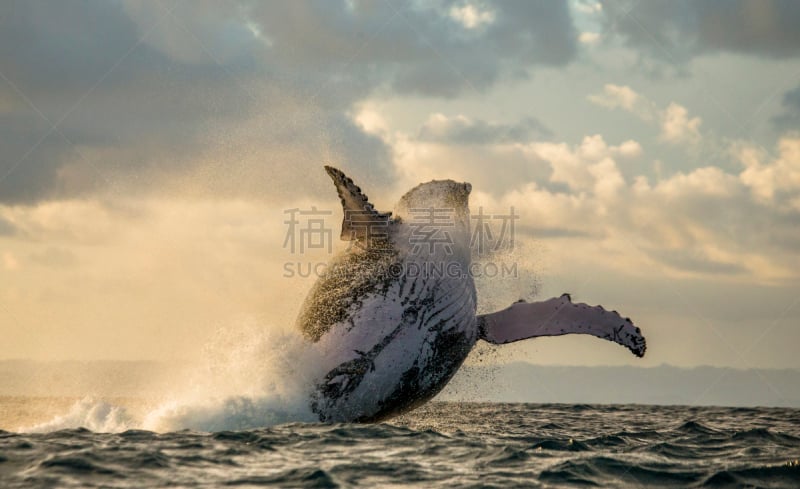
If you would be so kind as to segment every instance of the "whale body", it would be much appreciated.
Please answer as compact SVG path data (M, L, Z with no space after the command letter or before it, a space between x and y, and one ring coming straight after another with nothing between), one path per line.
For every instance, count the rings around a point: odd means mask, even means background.
M324 375L314 383L310 406L323 422L377 422L405 412L433 398L449 382L479 339L498 345L529 338L577 333L589 334L627 346L636 356L643 356L647 345L640 329L614 311L572 302L568 294L541 302L519 302L493 314L477 315L477 295L471 269L469 196L472 185L451 180L436 180L418 185L403 196L390 214L377 211L358 186L339 169L324 167L336 186L344 211L341 239L349 242L348 249L332 259L307 296L296 323L302 333L316 348Z

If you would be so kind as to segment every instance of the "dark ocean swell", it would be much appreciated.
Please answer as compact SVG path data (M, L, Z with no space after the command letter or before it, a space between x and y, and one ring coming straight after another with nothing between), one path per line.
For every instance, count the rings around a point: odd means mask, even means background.
M207 433L188 431L162 433L134 430L109 435L78 429L35 434L0 432L0 487L304 487L315 488L340 487L593 487L800 488L800 410L637 406L432 403L408 415L385 424L365 425L286 424L264 429Z

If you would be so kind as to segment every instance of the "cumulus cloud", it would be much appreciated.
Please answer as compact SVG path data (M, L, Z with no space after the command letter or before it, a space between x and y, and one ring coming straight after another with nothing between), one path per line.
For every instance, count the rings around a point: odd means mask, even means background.
M685 142L696 143L700 138L699 128L702 121L699 117L689 117L687 108L673 102L664 110L661 122L661 139L671 143L680 143Z
M573 148L564 143L532 143L526 149L530 155L548 162L552 168L552 172L549 178L550 182L565 184L574 192L598 191L609 198L613 198L614 191L619 189L624 182L613 158L618 156L627 157L638 156L641 152L641 146L636 142L631 140L624 142L618 146L608 145L601 135L586 136L581 143Z
M537 160L526 151L525 145L518 143L508 143L477 145L471 145L424 141L412 135L401 133L395 133L385 141L393 147L394 159L398 174L397 189L404 191L421 182L436 179L448 178L471 182L482 182L483 191L497 195L507 192L523 184L546 176L550 172L545 162Z
M605 236L605 247L619 255L619 266L631 270L634 263L655 267L662 273L693 276L724 275L762 283L784 283L800 279L790 263L798 258L799 232L786 227L787 219L798 220L798 216L790 217L777 209L771 209L766 213L745 197L746 189L735 173L728 173L717 167L705 167L686 172L681 172L651 184L642 176L629 183L620 182L613 171L608 175L610 185L604 187L596 183L582 197L590 214L579 219L584 229L594 229L595 236ZM761 212L759 221L749 218Z
M645 121L657 121L660 127L659 139L672 144L689 143L697 143L701 140L700 126L703 120L699 117L690 117L688 109L682 105L672 102L664 109L659 109L655 103L638 93L628 86L623 86L611 84L606 84L602 93L589 95L587 99L597 105L613 109L618 108L632 113Z
M578 144L550 141L505 144L491 143L466 151L458 143L432 143L409 136L386 140L394 149L404 186L433 178L457 178L473 183L472 205L492 209L519 208L523 214L519 229L533 239L569 240L569 252L552 259L566 261L559 266L569 266L569 260L578 255L636 275L638 271L676 277L702 277L767 284L795 283L800 277L790 263L800 258L800 208L792 208L789 189L797 151L795 139L782 140L774 160L762 154L741 172L708 165L648 178L626 163L646 153L640 142L629 140L611 144L600 134L584 137ZM753 192L764 192L776 186L775 195L783 195L787 198L767 203L748 197ZM428 121L452 122L459 119L433 114ZM675 133L674 141L686 141L693 134ZM689 116L682 126L694 127ZM733 153L737 158L746 153Z
M671 199L689 198L693 195L701 195L718 198L728 198L736 196L739 185L736 176L725 172L717 167L699 167L687 173L678 173L670 178L659 181L656 188L660 192Z
M763 154L761 150L745 144L735 150L738 158L745 168L740 175L740 179L751 191L754 198L763 203L773 203L782 198L788 198L789 205L800 211L800 207L795 206L798 201L794 198L800 193L800 135L795 134L785 136L779 141L777 157L770 161L768 156Z
M397 160L407 184L431 178L461 178L473 184L472 205L492 209L507 209L512 206L523 211L520 230L533 238L552 240L570 240L569 251L563 258L559 252L556 261L580 255L635 274L637 270L677 277L718 277L762 283L779 283L800 279L787 264L797 258L800 232L786 228L785 220L794 219L775 206L765 214L758 203L746 197L749 190L739 173L726 171L717 166L706 166L657 178L652 182L643 176L624 177L619 165L626 159L640 157L644 152L641 144L632 140L610 145L600 134L586 137L577 145L547 141L507 144L489 144L465 153L457 144L431 144L408 136L390 141L399 156ZM746 217L761 212L764 220L755 221ZM517 178L503 180L506 169ZM517 161L510 158L510 148L514 148ZM486 162L491 162L494 171L486 171ZM766 231L764 221L773 223Z
M690 0L639 2L631 6L630 2L615 0L601 0L607 30L612 34L618 33L629 46L666 61L682 63L698 55L719 52L730 52L778 58L790 58L800 56L800 32L796 27L800 22L800 4L793 0L734 1L718 0L698 2Z

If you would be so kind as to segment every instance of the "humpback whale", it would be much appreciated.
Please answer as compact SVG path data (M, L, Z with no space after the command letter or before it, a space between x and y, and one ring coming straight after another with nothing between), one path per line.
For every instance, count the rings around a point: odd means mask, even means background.
M415 186L400 199L393 212L378 212L361 189L339 169L324 166L335 185L344 213L340 239L350 242L348 248L334 258L309 291L296 322L304 337L315 345L323 374L315 380L310 399L312 411L324 422L376 422L409 411L434 397L452 378L478 340L500 345L530 338L571 334L588 334L620 344L640 358L645 354L646 342L639 328L615 311L572 301L569 293L540 302L519 301L502 310L478 316L476 290L471 270L469 194L472 185L451 180L436 180Z

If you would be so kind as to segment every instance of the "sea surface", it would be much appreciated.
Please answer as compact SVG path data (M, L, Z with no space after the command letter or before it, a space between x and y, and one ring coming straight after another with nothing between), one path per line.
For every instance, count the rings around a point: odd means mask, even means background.
M719 487L800 488L800 410L780 408L731 408L619 405L609 406L593 405L450 403L434 402L391 422L373 425L292 423L257 429L213 432L181 431L159 433L139 430L103 434L83 429L67 429L41 433L0 432L0 487L314 487L527 487L558 488Z

